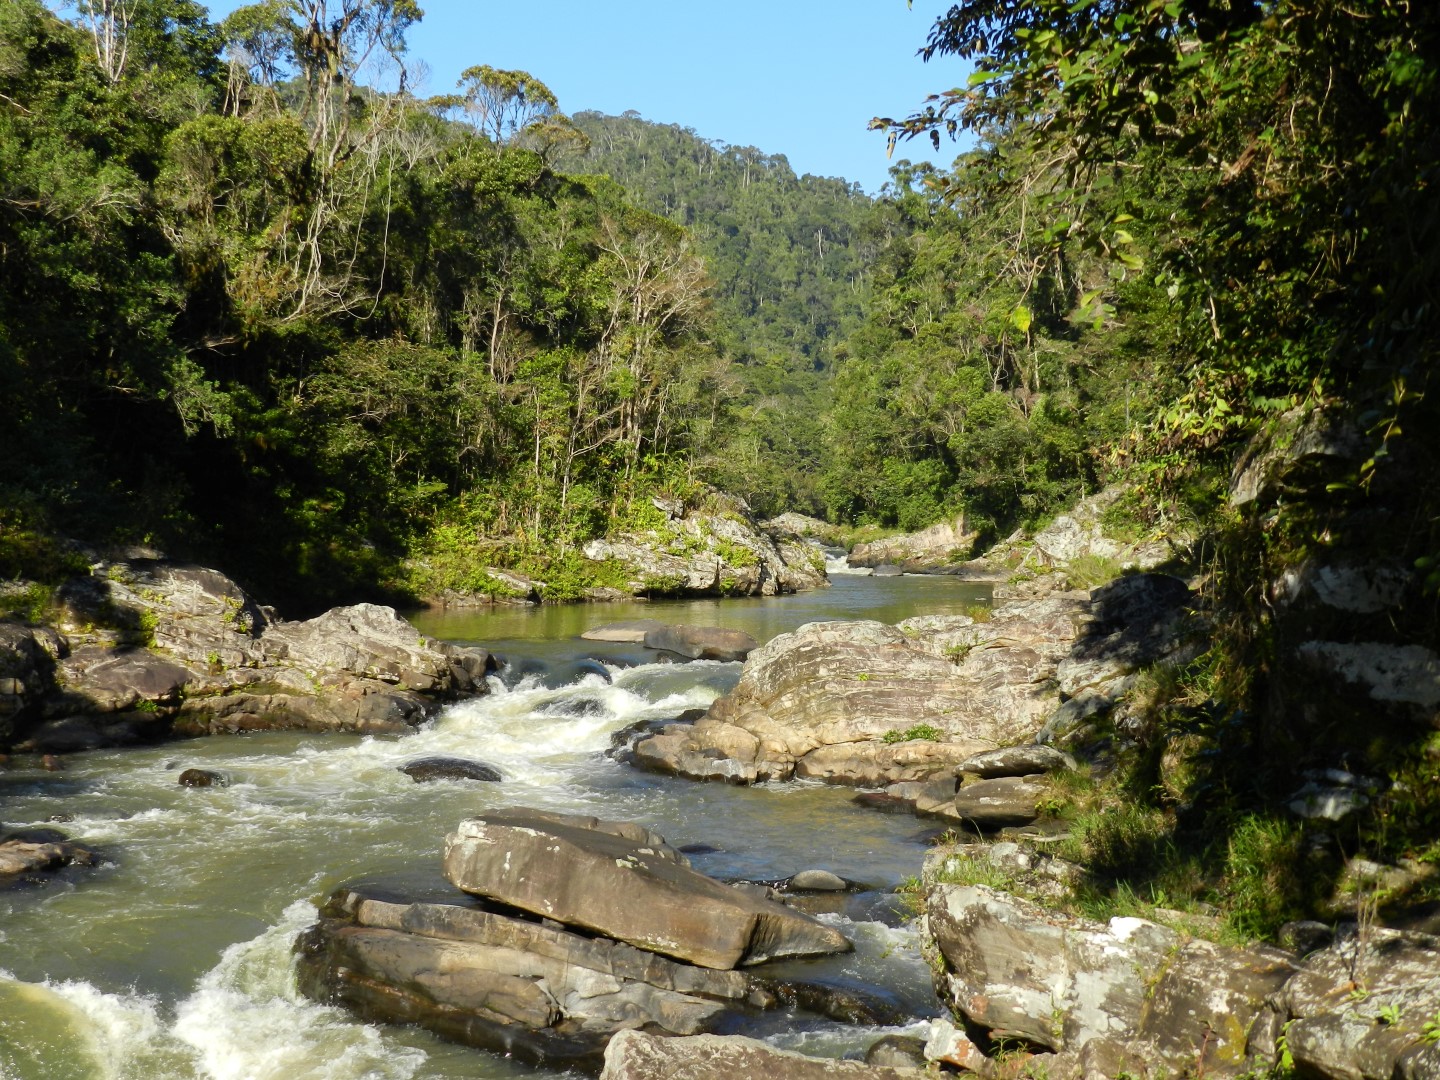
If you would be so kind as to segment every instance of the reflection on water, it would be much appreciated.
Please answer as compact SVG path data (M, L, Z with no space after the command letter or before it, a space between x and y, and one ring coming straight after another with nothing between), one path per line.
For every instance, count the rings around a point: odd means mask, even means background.
M59 775L17 765L0 773L0 814L9 826L41 826L57 813L71 816L61 828L103 853L109 864L70 883L0 896L0 1076L3 1080L201 1078L261 1080L558 1076L437 1040L419 1030L368 1026L299 998L291 977L289 946L327 892L351 878L389 874L433 880L444 836L463 817L488 808L525 805L646 823L678 845L706 844L696 868L725 878L774 879L817 867L886 891L917 871L930 831L914 819L860 810L846 791L799 783L746 788L697 784L635 771L604 756L612 733L637 720L664 719L707 704L735 683L741 664L656 662L655 654L632 648L602 670L556 687L544 675L593 649L573 637L587 626L634 616L744 628L763 640L810 620L868 616L892 622L916 613L957 611L984 598L982 590L949 579L849 577L828 590L785 598L542 608L425 615L426 632L503 647L513 658L538 660L539 671L492 680L492 694L451 706L423 729L403 738L277 733L207 738L151 748L72 755ZM912 930L887 925L889 902L878 896L837 924L858 943L855 955L811 963L806 975L851 985L878 984L882 995L920 1017L935 1007ZM408 761L435 753L474 758L498 767L503 783L415 783L397 769ZM878 1034L825 1023L807 1024L777 1038L832 1054L864 1046ZM191 765L219 770L231 779L228 787L182 789L175 778Z
M423 632L444 639L484 645L503 655L514 653L557 660L574 655L599 655L605 644L576 641L586 629L612 622L648 618L664 622L715 626L746 631L762 642L809 622L842 619L871 619L892 624L922 614L957 614L976 604L989 604L992 585L942 576L911 575L889 578L847 575L833 577L831 587L778 597L726 599L706 598L591 604L520 606L499 605L468 609L429 609L407 615ZM645 655L636 647L610 646L608 656Z

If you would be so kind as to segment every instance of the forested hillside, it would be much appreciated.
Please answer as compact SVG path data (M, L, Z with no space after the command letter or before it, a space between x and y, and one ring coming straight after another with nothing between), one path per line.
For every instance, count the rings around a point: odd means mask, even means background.
M714 340L730 363L735 422L704 454L707 469L723 487L745 495L761 511L772 514L791 508L820 513L825 505L818 483L824 452L823 414L827 411L837 346L861 324L870 294L870 268L906 225L886 201L875 201L844 179L796 175L784 155L707 139L690 129L648 122L634 113L618 117L583 111L574 120L590 144L557 159L568 170L601 173L614 178L640 205L685 227L710 270Z
M692 485L691 447L723 417L725 374L710 332L704 265L680 226L636 207L614 181L558 174L543 155L574 134L545 88L522 73L470 68L456 93L423 102L405 91L405 30L421 15L414 3L345 0L345 18L327 19L325 4L264 2L240 9L218 27L190 0L96 6L67 23L36 0L0 6L0 379L6 410L0 480L7 577L52 535L152 543L174 554L221 562L262 590L302 607L387 588L419 594L446 585L485 587L468 566L542 563L563 595L575 545L624 517L638 492ZM358 70L383 60L391 89L359 86Z

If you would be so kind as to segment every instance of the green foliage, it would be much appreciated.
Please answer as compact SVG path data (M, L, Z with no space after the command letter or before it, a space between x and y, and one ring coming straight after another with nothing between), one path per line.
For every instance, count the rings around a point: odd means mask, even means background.
M1095 554L1084 554L1066 562L1064 569L1066 575L1073 588L1089 589L1105 584L1120 576L1123 567L1115 559Z
M942 741L946 735L941 729L929 724L922 723L903 730L889 730L882 737L882 742L888 745L911 741Z

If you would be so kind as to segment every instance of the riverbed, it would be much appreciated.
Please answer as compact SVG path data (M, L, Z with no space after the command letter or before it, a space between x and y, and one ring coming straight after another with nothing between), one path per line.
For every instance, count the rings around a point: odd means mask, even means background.
M152 1080L157 1077L251 1080L563 1077L439 1040L422 1031L362 1024L298 997L293 985L290 946L328 892L348 880L383 878L420 891L437 883L442 837L469 813L518 804L646 823L677 845L698 845L695 868L721 878L776 879L813 867L832 871L869 887L841 914L824 915L857 943L854 955L792 967L797 976L862 988L917 1023L937 1012L913 933L898 916L894 888L915 873L934 829L909 816L880 814L853 805L849 791L800 782L739 788L643 774L606 756L613 732L638 720L662 719L704 706L735 684L740 663L666 663L644 648L583 642L578 633L603 622L642 617L744 629L762 641L816 619L875 618L891 623L916 614L958 612L986 600L989 588L947 578L834 576L832 588L787 597L431 612L411 616L424 633L487 647L508 661L488 695L455 704L413 735L396 738L280 733L209 737L148 748L72 754L56 773L20 764L0 773L0 816L8 827L56 827L101 853L105 864L42 887L0 895L0 1076L7 1080ZM889 1029L855 1029L804 1018L771 1017L765 1035L781 1045L833 1056L860 1049ZM500 768L503 783L415 783L397 769L410 760L438 753L478 759ZM214 769L230 778L227 787L181 788L177 773L191 767ZM602 662L608 675L575 674L577 662Z

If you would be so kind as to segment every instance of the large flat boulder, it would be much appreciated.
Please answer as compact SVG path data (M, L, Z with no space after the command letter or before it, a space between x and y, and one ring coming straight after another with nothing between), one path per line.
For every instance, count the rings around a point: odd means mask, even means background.
M756 897L694 871L673 851L653 837L634 839L600 823L528 810L510 810L469 818L445 839L445 876L461 890L570 926L610 937L659 954L708 968L727 969L783 957L813 956L847 951L851 944L834 929L778 903Z
M643 643L648 632L666 629L668 624L654 619L638 619L614 622L591 628L583 632L580 637L585 640L621 643Z
M666 1038L636 1030L619 1031L606 1049L601 1080L737 1080L762 1077L768 1080L830 1080L837 1077L858 1080L919 1080L929 1074L919 1069L872 1065L861 1062L811 1057L779 1049L762 1042L740 1036L701 1035L682 1038Z
M1032 738L1060 702L1053 683L1058 666L1070 652L1090 605L1085 594L1061 594L996 609L986 622L967 616L927 616L891 626L871 621L810 623L751 652L736 688L713 704L706 717L692 726L670 728L635 745L635 761L642 766L689 777L745 783L801 777L870 787L920 780L951 770L977 753Z

